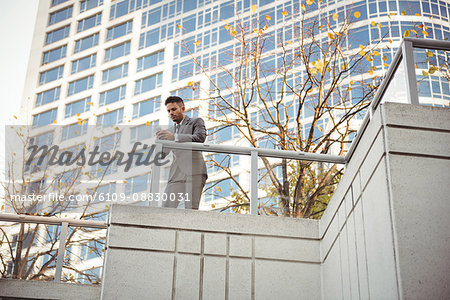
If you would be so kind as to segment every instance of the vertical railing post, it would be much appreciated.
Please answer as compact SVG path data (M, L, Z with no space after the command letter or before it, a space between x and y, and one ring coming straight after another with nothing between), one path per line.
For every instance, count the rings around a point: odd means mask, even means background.
M60 240L57 259L56 262L56 268L55 273L54 282L60 282L61 280L62 268L64 260L65 249L65 245L67 237L68 229L68 222L62 222L61 227Z
M255 149L255 151L251 151L251 166L250 175L251 179L250 200L250 214L255 215L257 215L258 201L258 153Z
M153 195L153 199L156 199L156 194L159 193L160 181L161 168L158 164L154 163L152 168L151 181L151 188L150 193L154 194ZM155 158L158 153L162 153L163 148L161 143L156 143L155 152ZM160 200L161 202L156 204L161 207L162 203Z
M402 51L403 61L405 69L406 85L407 95L409 103L418 105L419 104L417 84L416 73L413 49L413 45L411 41L403 40L402 47Z

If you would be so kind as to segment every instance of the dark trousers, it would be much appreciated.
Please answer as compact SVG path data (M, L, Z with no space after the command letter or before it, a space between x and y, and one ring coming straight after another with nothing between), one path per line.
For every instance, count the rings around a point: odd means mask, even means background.
M168 182L164 193L162 205L164 207L177 208L179 204L183 201L185 201L185 209L191 209L198 210L201 197L203 189L206 183L207 175L203 174L188 176L184 179L177 179L173 181Z

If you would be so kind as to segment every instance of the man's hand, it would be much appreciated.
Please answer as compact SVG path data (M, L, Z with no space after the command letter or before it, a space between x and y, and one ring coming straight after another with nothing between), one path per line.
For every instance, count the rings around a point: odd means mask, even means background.
M174 140L175 138L174 134L167 130L161 130L157 132L156 131L156 135L158 139L163 140Z

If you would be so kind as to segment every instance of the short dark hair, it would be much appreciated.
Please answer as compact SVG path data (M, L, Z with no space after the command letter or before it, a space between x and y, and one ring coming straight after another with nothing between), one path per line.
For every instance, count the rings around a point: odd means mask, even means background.
M184 106L184 102L181 97L175 96L169 96L165 101L165 105L166 105L170 103L178 103L180 106Z

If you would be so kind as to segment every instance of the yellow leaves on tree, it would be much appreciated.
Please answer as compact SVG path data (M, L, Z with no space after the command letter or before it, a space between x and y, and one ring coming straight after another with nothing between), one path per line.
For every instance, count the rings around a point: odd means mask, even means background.
M336 13L334 14L333 15L333 20L336 21L338 20L338 14Z
M282 11L282 15L284 16L288 16L288 12L286 11Z
M257 5L254 4L254 6L253 4L251 8L253 13L255 13L257 10Z
M361 14L358 10L357 12L354 13L354 17L356 18L360 18Z
M312 0L306 0L306 4L309 5L311 5L315 2Z
M195 46L199 46L201 43L201 41L199 40L195 41L194 44Z
M271 20L271 17L269 15L265 15L265 19L269 21Z

